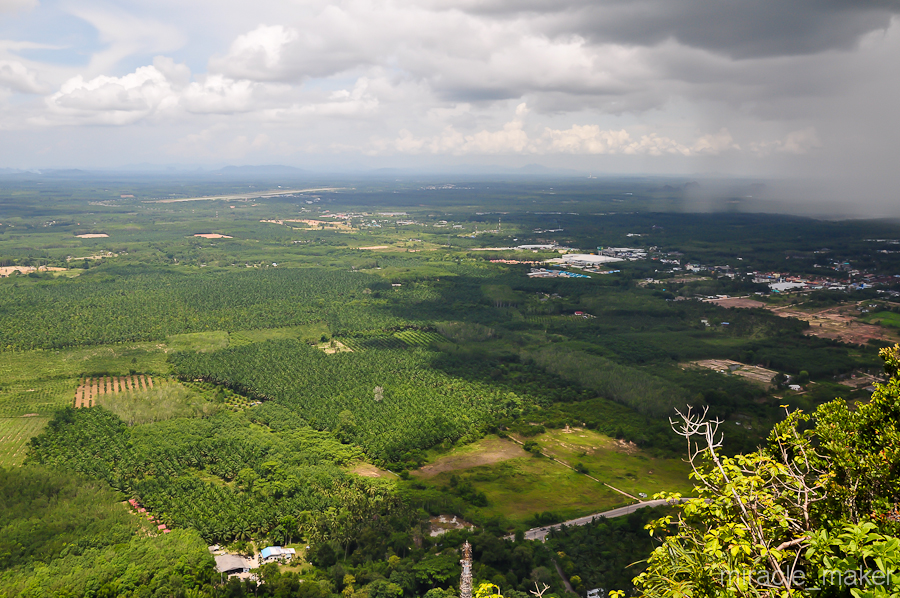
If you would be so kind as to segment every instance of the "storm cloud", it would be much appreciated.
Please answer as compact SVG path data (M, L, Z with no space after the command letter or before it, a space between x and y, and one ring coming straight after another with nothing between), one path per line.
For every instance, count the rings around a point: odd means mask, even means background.
M133 162L166 163L191 157L203 163L244 162L338 164L352 158L370 165L428 164L489 155L492 160L558 163L553 156L567 156L565 164L596 171L685 172L710 171L764 176L829 174L845 168L847 180L864 178L881 190L891 189L897 175L891 164L900 127L895 107L900 97L900 3L888 2L734 0L422 0L407 2L376 0L310 0L302 3L193 0L189 2L128 0L111 7L105 3L17 2L0 3L0 126L9 142L0 153L5 166L96 166Z

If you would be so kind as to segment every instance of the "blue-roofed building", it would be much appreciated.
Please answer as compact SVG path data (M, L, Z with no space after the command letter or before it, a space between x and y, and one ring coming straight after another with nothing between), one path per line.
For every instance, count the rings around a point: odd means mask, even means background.
M261 550L260 555L262 559L267 562L278 560L290 560L295 554L295 549L291 548L283 548L279 546L270 546Z

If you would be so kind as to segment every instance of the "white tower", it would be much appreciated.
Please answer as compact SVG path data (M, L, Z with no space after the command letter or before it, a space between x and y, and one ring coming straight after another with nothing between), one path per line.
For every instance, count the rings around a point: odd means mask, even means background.
M463 557L460 562L462 566L462 570L460 580L460 598L472 598L472 569L471 546L467 540L463 546Z

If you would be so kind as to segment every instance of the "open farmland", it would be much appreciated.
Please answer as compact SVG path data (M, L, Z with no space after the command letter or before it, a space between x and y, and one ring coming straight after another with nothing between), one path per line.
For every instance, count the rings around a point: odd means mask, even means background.
M747 297L726 297L728 298L710 299L705 299L704 302L726 308L765 308L769 305L762 301L761 301Z
M863 345L873 340L892 342L900 342L900 335L894 330L880 326L881 322L875 313L859 317L856 302L823 309L805 310L801 306L773 306L758 300L744 297L730 297L720 299L708 299L703 302L727 308L764 308L781 317L798 319L809 323L809 328L803 333L821 338L831 339L851 344ZM887 326L898 320L895 314L888 313L883 319Z
M8 467L21 465L25 457L26 450L29 440L40 432L48 421L48 417L26 416L18 417L0 417L0 467Z
M146 391L153 388L153 378L145 375L132 375L130 376L104 376L92 378L86 378L81 381L75 392L74 407L90 407L101 402L102 395L130 391Z
M633 445L589 430L570 428L566 430L552 430L531 438L521 439L535 441L545 457L537 457L523 450L521 445L510 440L489 436L473 444L460 446L434 458L413 475L431 486L469 486L485 495L488 502L477 511L485 515L503 515L514 521L527 521L536 512L549 511L563 519L590 514L593 507L609 508L634 501L614 489L636 496L641 492L650 495L663 490L689 492L691 487L687 482L688 465L679 459L661 459L652 457ZM584 466L588 476L573 469L578 463Z
M851 344L864 345L873 340L878 340L888 342L897 342L900 338L896 331L860 321L853 305L836 307L812 312L806 312L795 309L773 309L772 312L784 317L792 317L809 322L810 326L805 334L822 338L832 339Z
M700 367L723 373L742 377L762 386L770 388L772 379L778 372L758 366L744 364L736 361L724 359L700 360L691 364Z

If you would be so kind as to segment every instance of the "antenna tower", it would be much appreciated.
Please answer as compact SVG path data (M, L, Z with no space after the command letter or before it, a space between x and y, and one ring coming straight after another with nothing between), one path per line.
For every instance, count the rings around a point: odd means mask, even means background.
M471 546L467 540L463 546L463 550L462 551L463 557L460 562L462 566L462 570L460 580L460 598L472 598L473 581L472 580L472 569Z

